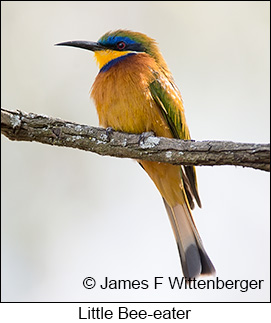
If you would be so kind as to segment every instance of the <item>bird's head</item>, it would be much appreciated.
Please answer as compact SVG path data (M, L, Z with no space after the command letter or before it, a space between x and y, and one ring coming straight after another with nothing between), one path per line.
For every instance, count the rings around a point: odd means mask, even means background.
M100 70L108 63L114 59L133 53L135 54L144 52L152 57L157 63L161 68L168 72L167 66L161 54L155 41L151 38L142 33L125 30L109 31L101 37L98 42L82 41L74 41L62 42L55 45L77 47L88 50L93 51L98 65L99 65Z

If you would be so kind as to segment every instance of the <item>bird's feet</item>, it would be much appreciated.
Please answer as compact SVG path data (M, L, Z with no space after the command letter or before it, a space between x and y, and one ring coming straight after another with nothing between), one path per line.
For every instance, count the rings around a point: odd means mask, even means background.
M138 144L140 145L144 145L148 138L151 137L155 137L155 133L152 131L148 132L145 132L141 133L139 139Z
M106 130L106 140L107 142L111 141L112 133L113 135L114 129L111 127L107 127Z
M139 139L138 143L140 147L140 148L145 149L152 148L159 144L160 140L160 139L158 136L157 138L155 133L151 131L152 132L145 132L141 134Z

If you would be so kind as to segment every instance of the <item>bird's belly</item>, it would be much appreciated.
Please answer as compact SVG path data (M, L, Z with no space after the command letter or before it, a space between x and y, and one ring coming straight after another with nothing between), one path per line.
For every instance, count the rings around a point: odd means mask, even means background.
M158 136L172 137L171 132L159 108L151 95L147 82L138 75L132 75L128 73L117 76L113 74L112 76L101 73L99 73L94 83L91 95L94 99L99 119L100 125L104 127L111 127L116 130L125 132L138 133L153 131Z
M111 127L116 130L127 132L136 133L140 133L150 131L154 131L156 135L161 136L166 135L165 131L167 127L165 123L162 119L158 110L154 102L147 100L131 98L120 97L120 99L108 105L102 105L100 110L99 117L100 124L104 127Z

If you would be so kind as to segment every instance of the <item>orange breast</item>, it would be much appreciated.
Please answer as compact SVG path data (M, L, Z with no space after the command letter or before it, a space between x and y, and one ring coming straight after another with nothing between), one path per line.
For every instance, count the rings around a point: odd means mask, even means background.
M150 131L154 131L157 136L161 136L172 137L171 132L158 107L152 97L149 89L149 85L153 77L151 69L157 70L158 68L155 61L145 53L138 54L129 56L111 67L109 70L99 73L96 78L92 88L91 95L94 100L98 114L100 125L104 127L112 127L113 129L126 132L139 133Z

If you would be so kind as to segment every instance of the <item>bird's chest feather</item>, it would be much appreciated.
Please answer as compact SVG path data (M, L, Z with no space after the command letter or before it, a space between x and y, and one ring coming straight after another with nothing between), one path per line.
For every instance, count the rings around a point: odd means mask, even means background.
M154 64L152 60L144 56L140 61L140 57L128 57L121 62L113 66L105 72L101 71L97 76L93 85L91 95L94 100L98 114L100 125L104 127L111 127L116 130L127 132L140 133L147 131L153 131L160 133L159 128L165 128L166 125L161 113L150 93L149 85L152 80L151 65Z

